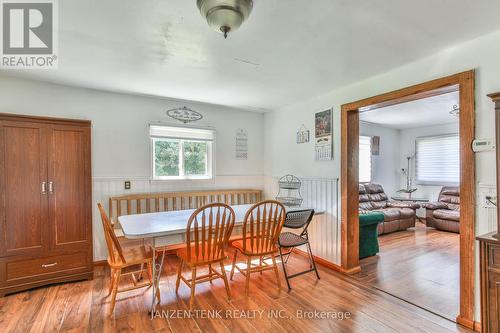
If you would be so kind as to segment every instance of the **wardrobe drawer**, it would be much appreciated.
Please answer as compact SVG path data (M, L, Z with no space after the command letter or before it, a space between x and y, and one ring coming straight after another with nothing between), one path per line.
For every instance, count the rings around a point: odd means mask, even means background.
M490 268L500 269L500 246L493 245L489 245L489 249L490 257L489 264Z
M51 274L63 271L72 270L77 270L86 268L88 264L87 253L76 253L72 254L69 254L23 260L8 262L5 265L5 273L7 281L11 281L24 278L34 277L42 275Z

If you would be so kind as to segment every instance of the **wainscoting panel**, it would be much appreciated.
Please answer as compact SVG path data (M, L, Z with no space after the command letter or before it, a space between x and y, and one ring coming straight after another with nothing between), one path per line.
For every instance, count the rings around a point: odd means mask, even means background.
M488 195L493 196L493 197L497 195L495 185L479 184L478 198L476 200L478 208L477 210L478 214L477 223L476 234L480 235L495 231L497 227L497 210L495 206L486 203L485 198Z
M315 255L336 264L340 265L341 234L339 198L339 184L337 179L331 178L324 179L310 178L301 178L302 184L300 192L304 200L302 206L312 208L318 211L323 211L324 214L316 216L309 228L309 232L312 250ZM269 199L275 198L279 191L278 184L278 177L265 177L264 192L264 196Z
M221 175L212 180L167 181L151 181L145 177L116 178L112 177L93 177L93 193L94 209L93 214L94 246L94 261L106 260L107 256L107 252L102 225L97 207L98 202L102 203L108 213L109 211L108 204L110 196L121 195L135 193L149 193L158 192L181 191L218 189L234 189L238 188L245 189L264 189L263 175L236 176L230 175ZM131 190L125 190L124 186L124 181L131 181Z

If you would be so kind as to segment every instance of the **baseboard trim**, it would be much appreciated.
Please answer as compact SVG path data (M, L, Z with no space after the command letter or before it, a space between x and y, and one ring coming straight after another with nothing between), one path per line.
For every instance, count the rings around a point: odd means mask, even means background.
M99 261L94 261L94 266L106 266L108 264L107 260L97 260Z
M359 266L352 268L347 270L342 267L323 258L313 255L313 257L316 263L321 265L322 266L336 271L347 275L352 275L357 273L361 271L361 267ZM293 252L294 252L301 255L305 257L309 257L308 256L307 252L301 250L294 247Z
M459 315L459 316L456 317L456 320L457 324L478 332L481 332L481 323L470 319L465 318Z

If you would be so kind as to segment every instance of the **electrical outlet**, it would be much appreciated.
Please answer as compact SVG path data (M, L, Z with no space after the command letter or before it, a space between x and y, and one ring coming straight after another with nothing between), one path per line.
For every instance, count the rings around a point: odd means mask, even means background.
M130 190L131 188L131 183L130 181L126 181L125 180L124 185L125 190Z

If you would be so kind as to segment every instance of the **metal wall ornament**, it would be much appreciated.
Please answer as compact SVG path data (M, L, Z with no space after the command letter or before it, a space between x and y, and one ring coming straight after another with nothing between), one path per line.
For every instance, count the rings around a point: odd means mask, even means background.
M167 116L168 116L174 119L182 122L186 124L187 123L197 121L202 119L203 115L198 112L191 109L185 106L184 107L174 108L166 111Z
M300 193L301 185L301 180L297 177L293 175L289 174L280 178L278 182L279 188L279 192L276 197L276 200L280 201L284 205L289 207L298 206L302 205L303 199Z
M306 143L310 141L310 131L306 128L304 124L303 123L297 132L296 137L296 142L297 144Z

